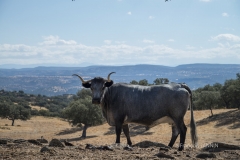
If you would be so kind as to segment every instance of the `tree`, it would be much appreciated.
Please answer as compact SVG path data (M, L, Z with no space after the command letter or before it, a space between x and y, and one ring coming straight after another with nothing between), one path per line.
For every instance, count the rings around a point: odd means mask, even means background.
M47 116L45 117L50 116L50 112L49 111L44 109L40 109L38 112L39 115L42 116Z
M237 73L236 76L237 76L237 80L240 81L240 73Z
M131 84L140 85L146 86L153 85L168 84L169 82L170 81L166 78L156 78L153 83L154 84L150 84L149 85L148 80L144 79L138 81L140 82L135 81L137 80L133 80L129 83Z
M52 116L59 116L60 118L63 108L66 108L70 102L73 98L73 96L71 95L60 95L56 96L48 97L47 96L38 94L39 95L29 95L20 90L21 91L10 91L0 90L0 103L5 103L8 108L10 108L9 105L14 105L12 104L18 105L23 107L24 109L24 110L20 113L25 114L25 109L28 110L31 110L31 108L29 105L29 104L37 106L40 106L40 110L43 106L44 107L48 109L48 111L40 111L40 113L37 111L30 112L30 116L32 112L35 115ZM10 118L9 114L8 116L4 116ZM3 114L1 113L0 113L1 116ZM5 112L5 111L6 110L2 111Z
M83 128L82 137L85 138L86 136L86 131L88 127L102 124L104 121L103 117L102 116L102 112L100 107L92 104L91 97L91 91L88 89L83 89L77 93L78 97L78 99L76 99L70 103L68 107L63 111L63 115L73 126L77 126L82 127L82 123L83 124Z
M220 93L217 91L203 91L199 92L196 92L193 97L194 103L194 107L195 105L196 109L210 109L211 113L211 116L213 116L213 114L212 109L215 108L220 108L219 104L220 98L221 100Z
M31 116L30 109L18 104L8 103L4 102L6 103L0 103L0 116L3 118L7 118L12 121L12 126L14 126L14 124L15 120L19 119L21 120L25 120L30 119Z
M147 86L148 85L148 81L145 79L139 81L139 85Z
M77 93L78 99L84 99L88 97L91 97L92 94L90 90L88 89L85 89L81 90L81 91Z
M213 116L213 112L212 110L213 108L217 108L219 99L220 99L220 93L216 91L203 91L201 94L202 105L203 105L207 108L209 108L211 112L211 116Z
M225 103L226 107L229 108L240 108L240 75L239 73L235 76L237 76L237 78L235 81L234 79L226 80L223 86L220 91L221 95L222 98Z
M233 80L226 80L223 87L221 88L220 93L223 100L226 106L226 108L230 108L230 104L232 100L231 89L230 87L233 82L231 81Z
M167 78L156 78L154 81L154 85L166 84L170 82L169 81Z
M135 80L133 80L129 83L131 84L138 85L138 82Z

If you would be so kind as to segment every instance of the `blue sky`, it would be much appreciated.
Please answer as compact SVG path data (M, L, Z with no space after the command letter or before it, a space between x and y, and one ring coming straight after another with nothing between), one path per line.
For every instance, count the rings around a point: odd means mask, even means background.
M0 0L0 65L11 64L17 65L46 66L75 66L98 65L123 65L146 64L173 66L182 64L199 63L240 64L240 0L172 0L168 2L164 0L74 0L43 0L39 1L27 0Z

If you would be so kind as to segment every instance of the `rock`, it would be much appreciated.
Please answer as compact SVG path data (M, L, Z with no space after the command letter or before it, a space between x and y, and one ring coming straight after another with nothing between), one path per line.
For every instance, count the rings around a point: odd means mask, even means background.
M8 143L13 143L14 140L9 138L6 139Z
M27 141L23 139L22 139L17 139L12 142L14 143L22 143Z
M74 146L72 143L68 142L65 140L64 142L65 146Z
M106 146L101 146L100 149L104 150L108 150L113 151L113 148L110 146L104 145Z
M45 151L49 152L51 150L47 147L45 146L41 148L40 152L47 152Z
M191 156L189 154L185 154L187 155L185 156L190 158Z
M9 138L0 138L0 145L2 143L3 144L13 143L14 140ZM6 142L7 142L8 143L6 143Z
M169 147L163 144L149 141L143 141L141 142L140 142L132 146L135 147L145 148L154 147L167 147L165 148Z
M96 149L96 147L90 144L86 144L85 150L86 149Z
M204 159L209 158L216 158L216 155L213 153L200 153L195 157L198 158Z
M240 150L240 146L227 144L225 143L214 142L208 145L201 149L204 151L217 152L224 150Z
M43 145L38 141L33 139L29 139L28 142L36 145Z
M50 147L65 147L61 142L60 140L56 139L52 139L50 143L49 144Z
M45 146L41 148L40 152L50 152L48 153L53 154L58 153L53 149L49 149L49 148Z
M173 157L164 153L160 152L155 155L156 156L160 158L166 158L171 159L175 159L175 157Z
M48 143L48 141L47 140L43 138L44 139L37 139L37 141L39 141L41 143Z
M104 150L108 150L113 151L113 148L110 146L104 145L106 146L96 146L89 144L87 144L85 148L86 149L95 149Z
M159 151L164 151L168 152L170 149L165 147L161 147L160 146Z
M0 139L0 144L7 144L7 140L5 139Z
M112 150L114 150L111 146L107 146L103 148L106 150L114 151Z

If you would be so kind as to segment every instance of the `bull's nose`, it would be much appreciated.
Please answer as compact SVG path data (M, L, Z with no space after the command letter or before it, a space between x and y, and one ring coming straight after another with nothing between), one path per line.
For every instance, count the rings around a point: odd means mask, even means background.
M100 99L92 99L92 104L100 104Z

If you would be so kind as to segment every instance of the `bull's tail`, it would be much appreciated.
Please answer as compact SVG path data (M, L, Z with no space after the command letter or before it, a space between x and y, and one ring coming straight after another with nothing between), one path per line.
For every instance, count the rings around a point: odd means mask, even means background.
M191 115L190 126L190 130L192 143L194 146L195 148L197 145L198 139L197 135L196 124L194 119L193 106L192 93L189 87L185 84L181 84L181 86L187 90L190 94L190 105Z

